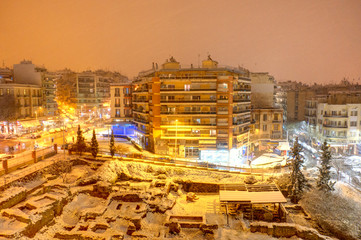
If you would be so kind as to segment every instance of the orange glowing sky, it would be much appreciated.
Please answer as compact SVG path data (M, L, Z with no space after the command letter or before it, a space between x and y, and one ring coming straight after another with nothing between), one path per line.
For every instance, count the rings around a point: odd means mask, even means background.
M139 71L149 69L153 62L163 63L167 57L173 56L184 65L198 65L198 56L204 60L209 52L221 65L243 66L253 71L269 72L279 80L293 80L307 82L338 82L345 76L360 83L361 71L361 0L250 0L246 1L236 0L181 0L177 1L149 0L10 0L0 0L0 60L10 67L24 59L28 59L51 70L62 69L66 67L78 71L101 68L118 71L130 77L137 75Z

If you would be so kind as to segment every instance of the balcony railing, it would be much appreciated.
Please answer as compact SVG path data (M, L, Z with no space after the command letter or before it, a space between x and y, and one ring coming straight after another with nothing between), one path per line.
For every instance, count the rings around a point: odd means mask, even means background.
M148 102L148 100L146 99L133 99L133 102Z
M161 114L216 114L216 112L214 111L206 111L202 112L196 111L198 112L191 111L187 111L175 112L161 111Z
M203 123L191 122L188 122L184 123L184 125L191 126L216 126L216 123ZM170 125L174 126L175 124L176 123L165 122L161 122L161 125Z
M161 88L160 91L186 91L184 92L191 91L189 92L196 91L216 91L216 88L204 88L206 89L198 88L192 88L188 89L182 88Z
M234 97L233 102L249 102L252 100L248 99L241 99L235 98Z
M135 118L134 117L134 121L143 123L147 124L150 122L148 121L143 119Z
M203 103L212 102L216 102L215 98L214 100L210 99L173 99L171 100L161 100L162 104L164 102L174 103L185 102L198 102L200 103L205 102Z
M233 114L246 113L250 113L250 110L233 110Z
M251 89L249 88L234 88L233 91L251 91Z
M344 118L348 118L348 115L332 115L326 114L328 115L324 114L323 117L329 117Z
M336 128L348 128L348 125L335 125L327 124L323 124L323 127Z

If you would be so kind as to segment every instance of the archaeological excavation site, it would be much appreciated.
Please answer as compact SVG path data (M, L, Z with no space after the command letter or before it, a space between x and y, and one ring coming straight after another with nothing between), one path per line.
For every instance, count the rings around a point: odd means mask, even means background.
M308 239L333 239L315 227L310 216L301 206L288 203L281 190L272 177L259 175L245 175L214 170L212 171L200 168L182 167L173 164L136 162L125 159L96 160L75 157L66 161L59 161L40 171L25 177L19 182L6 185L0 196L0 239L105 239L109 240L122 239L275 239L279 238Z

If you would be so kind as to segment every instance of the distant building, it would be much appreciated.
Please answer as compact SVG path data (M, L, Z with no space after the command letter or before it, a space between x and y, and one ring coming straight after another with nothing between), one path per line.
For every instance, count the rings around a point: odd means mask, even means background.
M110 108L112 123L112 128L115 135L121 135L134 136L134 126L132 123L133 118L132 111L132 86L131 81L127 83L114 83L110 85L110 91L111 95Z
M43 99L44 107L44 111L46 116L56 116L58 113L58 105L56 101L56 93L57 81L60 77L60 75L56 73L47 73L49 72L42 74Z
M43 102L42 89L40 86L23 84L17 84L10 83L6 84L0 84L0 117L2 121L0 125L2 133L16 133L17 126L16 122L20 120L31 119L36 120L44 115ZM31 122L27 122L23 127L27 129L27 128L36 127L40 125L39 121L35 121Z
M20 62L20 64L14 64L14 70L13 68L14 78L14 83L19 84L28 84L40 86L42 85L41 76L41 72L37 70L35 65L30 61L29 61L23 60L25 61Z
M275 81L273 76L271 76L267 73L250 73L251 83L251 100L252 98L251 104L253 109L269 108L273 108L274 107L275 99Z
M314 141L321 145L325 140L330 144L332 151L340 153L361 154L361 92L352 92L348 91L346 92L331 92L325 96L321 96L308 100L306 106L306 114L307 116L306 121L311 128L311 133L315 133Z
M133 114L139 138L139 143L146 148L157 153L189 158L200 158L206 161L210 159L227 162L230 155L241 157L246 154L246 149L248 145L249 128L251 119L250 113L251 101L251 82L248 71L242 68L220 67L218 63L210 58L203 61L201 68L182 68L179 62L172 58L162 65L161 70L155 67L151 70L140 73L137 79L133 84Z
M263 150L278 146L279 142L283 140L283 109L279 108L276 108L275 91L275 79L267 73L251 73L251 84L252 88L251 95L251 102L252 108L251 112L252 116L251 133L252 145L251 150Z

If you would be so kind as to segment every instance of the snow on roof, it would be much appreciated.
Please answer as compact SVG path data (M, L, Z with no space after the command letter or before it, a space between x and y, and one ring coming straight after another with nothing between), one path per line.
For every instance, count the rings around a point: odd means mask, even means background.
M265 184L259 185L246 185L240 184L237 188L234 184L229 186L225 185L219 187L226 190L219 190L219 196L220 202L246 202L254 204L271 203L286 203L287 201L283 195L279 190L276 185L272 184L266 185Z

